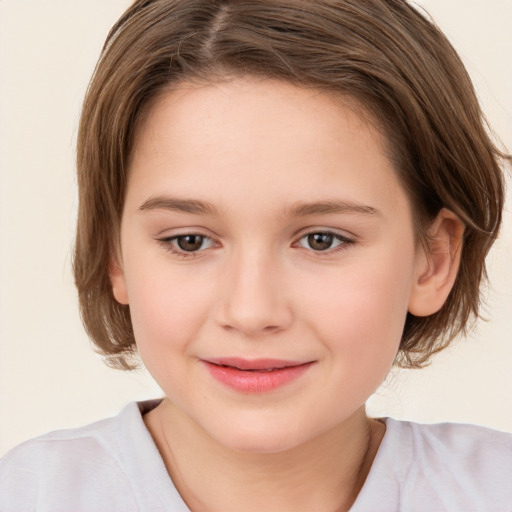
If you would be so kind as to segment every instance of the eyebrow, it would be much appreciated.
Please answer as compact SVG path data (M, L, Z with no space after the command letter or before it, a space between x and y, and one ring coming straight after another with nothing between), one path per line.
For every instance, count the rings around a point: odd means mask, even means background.
M203 214L215 215L218 213L216 208L211 203L203 201L175 198L164 196L156 196L150 198L142 204L139 208L140 211L162 210L168 210L181 212L199 215Z
M311 215L333 214L346 213L356 213L381 216L383 214L376 208L349 201L333 200L326 200L328 201L310 202L298 202L293 204L289 211L288 215L292 217L299 217Z
M325 200L327 201L308 202L302 201L294 203L290 208L285 210L285 216L290 217L302 217L312 215L319 215L349 213L356 213L370 215L382 215L380 211L376 208L349 201L339 200ZM183 199L166 196L156 196L148 199L139 207L139 211L163 210L167 210L199 215L218 215L218 210L212 203L205 201L189 199Z

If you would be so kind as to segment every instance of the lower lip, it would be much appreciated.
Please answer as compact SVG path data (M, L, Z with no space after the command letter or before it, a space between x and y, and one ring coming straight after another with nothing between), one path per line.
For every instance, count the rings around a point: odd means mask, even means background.
M313 363L307 363L295 366L291 366L270 371L257 371L241 370L237 368L229 366L222 366L205 362L210 374L218 381L239 392L252 393L262 393L271 391L286 385L297 379L307 371Z

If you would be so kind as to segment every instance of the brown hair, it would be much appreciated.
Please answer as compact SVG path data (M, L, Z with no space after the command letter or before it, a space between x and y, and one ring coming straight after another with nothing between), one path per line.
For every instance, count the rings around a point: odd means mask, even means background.
M163 91L185 80L212 80L228 76L257 75L287 81L303 87L313 87L354 98L379 125L387 137L396 169L413 205L417 231L424 240L425 229L443 206L454 212L466 225L460 269L453 290L440 312L428 317L407 316L397 363L408 368L425 364L431 354L444 348L455 335L466 330L479 311L481 282L486 276L484 260L499 230L505 189L499 159L505 156L492 144L469 76L454 49L438 28L404 0L138 0L126 11L110 32L84 101L78 137L77 157L79 204L74 270L84 324L93 341L113 366L132 368L136 351L129 309L114 300L109 279L109 265L116 250L131 151L136 130L151 102Z

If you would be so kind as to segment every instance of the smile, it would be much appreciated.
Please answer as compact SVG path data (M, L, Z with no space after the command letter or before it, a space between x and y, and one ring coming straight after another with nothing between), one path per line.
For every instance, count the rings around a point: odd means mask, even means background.
M271 391L281 387L297 379L301 376L313 365L314 361L306 362L285 361L281 360L269 359L247 360L239 358L223 358L217 359L202 360L209 371L212 377L221 383L237 391L247 393L262 393Z

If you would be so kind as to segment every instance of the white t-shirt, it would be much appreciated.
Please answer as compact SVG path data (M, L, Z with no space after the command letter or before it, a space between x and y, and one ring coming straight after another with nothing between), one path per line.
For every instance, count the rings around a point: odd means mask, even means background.
M0 461L0 512L185 512L189 510L172 483L157 449L142 419L142 415L157 405L158 400L129 404L119 415L81 428L54 432L24 443L15 448ZM387 419L385 435L365 484L350 512L512 512L512 435L474 426L453 424L424 425Z

